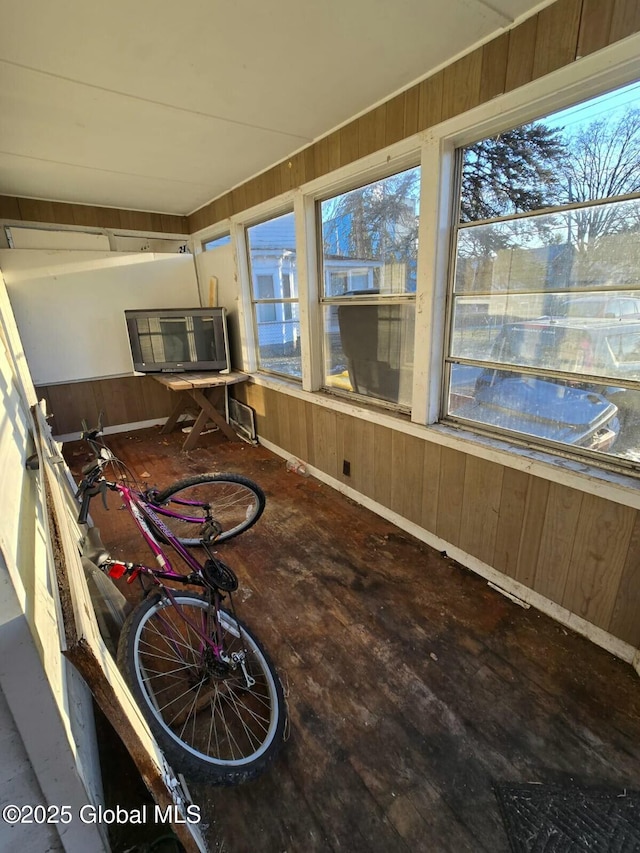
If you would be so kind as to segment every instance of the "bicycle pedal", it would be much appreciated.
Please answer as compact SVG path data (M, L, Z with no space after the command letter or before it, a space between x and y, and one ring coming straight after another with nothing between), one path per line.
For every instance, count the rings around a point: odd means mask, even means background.
M232 592L238 589L238 580L233 570L223 562L217 559L208 559L204 564L202 572L203 578L208 585L226 592Z

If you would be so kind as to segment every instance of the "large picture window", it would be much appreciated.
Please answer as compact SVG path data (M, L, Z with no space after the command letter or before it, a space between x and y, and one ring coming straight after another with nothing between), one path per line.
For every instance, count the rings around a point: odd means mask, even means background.
M253 315L257 342L258 364L260 369L297 378L301 378L300 334L296 264L296 252L294 214L288 213L247 228L247 240L251 278Z
M640 461L640 86L636 84L461 149L459 202L451 282L445 406L445 417L503 434L518 434L534 442L559 443L572 448Z
M404 409L410 408L412 391L419 190L420 169L414 168L320 202L319 206L322 234L321 298L325 386L333 390L373 398Z

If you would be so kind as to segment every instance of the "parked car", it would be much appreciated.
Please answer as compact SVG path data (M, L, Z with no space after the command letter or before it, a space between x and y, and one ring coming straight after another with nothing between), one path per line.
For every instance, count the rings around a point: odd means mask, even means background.
M496 339L492 355L494 361L509 365L551 369L577 375L571 382L576 388L601 394L617 406L624 431L640 424L640 391L632 390L616 384L616 380L640 380L640 318L598 319L548 316L504 325ZM603 385L588 380L588 376L604 378Z
M557 316L579 318L632 319L640 319L640 297L632 293L627 294L623 293L614 294L594 293L562 299L557 308Z
M450 399L450 414L496 428L510 430L537 438L604 452L612 447L620 431L617 406L599 394L563 383L505 370L462 366L455 365L452 376L452 391Z

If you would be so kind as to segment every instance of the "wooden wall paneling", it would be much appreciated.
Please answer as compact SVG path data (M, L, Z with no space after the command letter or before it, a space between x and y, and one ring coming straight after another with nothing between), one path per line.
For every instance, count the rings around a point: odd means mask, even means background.
M442 464L441 456L442 450L441 445L425 442L423 453L422 486L422 502L420 523L423 528L435 534L437 529L437 519L440 496L440 479Z
M252 207L257 205L266 199L262 195L262 189L261 176L257 176L244 183L244 204L248 207Z
M437 124L442 120L442 102L443 96L444 74L443 70L419 83L419 95L418 130L424 130Z
M329 144L328 137L325 137L318 140L313 146L315 171L317 176L321 176L327 174L329 171Z
M530 478L529 473L506 467L503 474L502 487L492 566L510 577L515 577L517 569L518 557L528 489Z
M315 465L315 439L313 413L314 406L306 401L304 404L304 412L306 433L307 453L307 460L310 464Z
M154 219L153 214L139 211L132 211L120 210L120 227L125 229L132 230L150 231L154 230Z
M422 500L424 457L424 450L425 442L417 437L394 431L392 438L392 477L391 508L405 518L419 525L422 515Z
M142 421L149 417L145 410L140 381L143 377L122 377L124 378L93 380L93 387L96 404L103 415L103 422L105 426L111 426Z
M281 446L280 414L279 395L270 389L265 389L265 415L263 423L266 438Z
M506 76L509 47L509 33L507 32L485 44L481 49L482 56L480 76L479 102L485 102L504 93L506 88Z
M206 227L210 223L218 221L215 213L213 204L209 204L188 216L188 227L190 233L196 233Z
M409 137L417 133L419 129L419 111L420 89L418 84L405 91L404 114L404 128L403 137Z
M359 157L363 157L375 152L384 147L384 142L386 130L386 105L384 104L366 113L356 120L358 127L358 133Z
M609 44L615 0L583 0L583 6L578 39L577 54L578 58L585 56L607 46Z
M322 406L313 406L313 425L315 445L315 466L330 476L338 479L337 460L337 413Z
M277 444L279 439L278 414L274 392L261 386L242 384L234 387L234 393L240 400L253 408L255 413L258 437L273 442Z
M533 588L543 528L550 485L548 481L532 476L529 481L525 505L525 511L521 534L515 579L527 586Z
M470 53L444 68L442 107L442 121L467 111L478 105L480 101L480 87L483 51L479 48Z
M336 454L338 479L342 482L356 489L355 483L357 464L355 457L356 444L355 433L355 419L348 416L342 413L338 413L337 419L336 440ZM348 461L350 465L350 475L344 475L343 466L345 461Z
M276 394L278 410L279 428L279 437L278 442L279 446L286 450L292 455L298 455L293 451L294 439L292 435L295 431L295 425L291 425L291 411L289 403L289 395L283 394Z
M81 227L93 227L116 228L120 228L120 211L115 209L102 209L96 208L86 205L75 204L70 206L70 222L75 225Z
M189 235L188 220L186 216L182 216L166 214L160 214L159 219L161 230L165 233L175 233Z
M501 500L504 468L496 463L469 455L466 461L464 479L464 487L459 542L461 548L489 565L493 565L497 531Z
M533 78L533 71L538 21L538 16L534 15L509 32L509 44L505 84L505 91L511 91L530 82Z
M575 543L571 557L565 590L561 603L565 607L595 625L607 631L615 606L636 517L636 510L592 495L584 494L582 508L576 532Z
M340 129L330 134L327 138L328 160L328 167L330 172L334 171L340 168L341 164L341 156L340 141L341 143Z
M582 0L557 0L554 4L543 9L538 14L538 21L533 69L533 78L538 78L555 70L571 63L576 57L578 42L582 4Z
M46 223L68 223L72 222L71 206L66 204L57 209L56 203L31 199L19 198L18 202L21 220Z
M307 423L307 416L308 404L298 398L292 396L286 395L286 406L288 410L289 437L291 452L298 458L306 462L310 462L310 457L312 453L312 449L309 445L308 440L309 437Z
M436 530L437 535L453 545L459 545L464 495L465 471L467 460L466 454L450 448L443 447L441 451L441 463L439 481L438 504Z
M385 130L385 146L394 144L404 138L405 134L405 112L406 96L404 92L401 92L386 103Z
M336 449L338 478L341 482L368 497L373 498L374 494L374 425L370 422L340 414L337 421L337 445ZM343 474L343 463L346 459L350 464L350 475Z
M575 541L577 527L582 505L583 493L553 482L549 489L543 529L535 574L534 589L542 595L556 602L562 601L569 569L570 560Z
M640 513L636 512L630 541L611 618L608 627L610 633L635 647L640 648Z
M230 191L231 201L231 215L236 214L241 212L248 207L246 199L246 184L243 184Z
M386 507L391 507L391 490L393 471L392 443L394 430L375 424L374 429L373 455L374 479L373 499Z
M350 419L354 426L355 459L357 468L354 486L366 496L374 499L375 491L375 424L369 421Z
M304 158L307 177L309 181L314 179L318 176L315 170L315 159L313 150L313 146L309 146L301 152Z
M21 215L19 201L16 197L0 195L0 218L17 220L21 219Z
M340 151L340 159L341 165L346 165L353 162L359 158L359 122L353 121L339 129Z
M48 398L50 402L53 419L51 423L53 434L58 435L80 432L82 419L86 419L88 423L97 423L99 414L99 407L96 401L92 382L81 382L64 385L54 385L48 386Z
M176 402L174 394L165 386L150 377L138 377L140 391L143 401L143 406L145 414L145 419L167 417L171 414Z
M640 3L636 0L616 0L614 7L609 38L611 43L624 38L637 32L640 30Z
M261 201L267 200L277 195L275 188L275 171L271 168L258 177L261 185L261 189L260 193L261 197Z

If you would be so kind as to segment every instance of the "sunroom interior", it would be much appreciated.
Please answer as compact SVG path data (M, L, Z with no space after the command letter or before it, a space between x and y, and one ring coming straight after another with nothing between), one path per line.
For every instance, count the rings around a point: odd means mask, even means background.
M125 432L165 422L174 407L171 393L152 376L133 371L124 310L221 306L226 309L232 368L249 376L230 393L253 410L259 444L281 458L299 460L313 476L485 579L513 599L544 613L640 672L640 495L638 484L640 457L640 347L640 283L637 278L640 189L640 13L635 0L557 0L550 2L462 0L451 3L410 4L399 18L394 5L355 3L301 13L286 1L242 19L240 7L217 11L200 32L206 4L188 3L187 15L162 7L111 12L97 25L83 18L90 10L72 3L73 24L38 1L11 8L2 39L4 145L0 158L0 258L6 399L2 429L8 476L24 499L8 506L3 523L3 559L12 579L22 578L22 605L31 596L24 563L34 558L12 531L38 503L23 462L32 452L30 405L44 399L54 439L70 441L102 412L107 433ZM619 169L602 167L602 181L579 181L597 137Z

